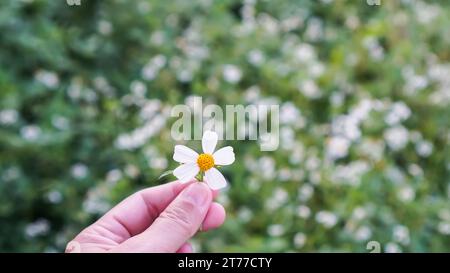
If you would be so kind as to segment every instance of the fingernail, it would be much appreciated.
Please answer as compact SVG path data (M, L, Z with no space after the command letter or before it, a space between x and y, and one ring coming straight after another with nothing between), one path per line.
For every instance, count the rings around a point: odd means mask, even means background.
M191 185L183 192L183 196L184 196L191 199L197 206L204 206L210 198L209 196L211 193L210 194L210 189L202 182L196 182Z

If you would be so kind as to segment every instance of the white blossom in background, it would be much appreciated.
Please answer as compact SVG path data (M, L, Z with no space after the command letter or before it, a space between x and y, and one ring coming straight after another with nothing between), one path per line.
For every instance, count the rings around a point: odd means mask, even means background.
M104 20L100 20L98 24L98 29L99 33L106 36L110 35L113 31L113 27L111 23L111 22Z
M369 171L371 167L367 162L360 160L354 161L346 165L337 165L331 174L331 178L334 183L348 185L353 186L357 186L360 184L362 176L368 171Z
M315 218L318 223L323 225L326 228L330 228L334 227L337 223L338 222L338 218L333 212L327 211L321 211L316 214Z
M158 116L153 119L142 127L137 128L129 134L120 135L116 142L117 148L125 150L130 150L138 148L144 145L148 140L162 129L165 124L165 118Z
M383 159L385 148L385 144L383 140L373 139L364 139L360 144L358 147L361 154L375 161L379 161Z
M127 164L124 171L127 176L133 179L139 176L140 174L140 169L135 165L131 164Z
M117 169L113 169L109 171L108 172L106 175L106 183L111 185L115 185L121 178L122 180L123 175L121 171L122 170Z
M384 133L384 138L389 148L395 151L403 149L407 144L409 140L409 133L407 129L400 125L394 127L386 129Z
M87 166L85 164L81 163L75 163L71 168L71 172L72 176L76 179L83 179L87 177L89 171Z
M352 218L356 220L356 221L360 221L367 217L367 210L363 207L357 207L353 210L352 217Z
M279 32L280 25L279 27L279 22L277 19L266 13L263 13L257 16L257 22L259 26L261 26L265 34L269 36L273 36Z
M414 200L415 196L415 192L413 188L409 186L405 185L406 186L401 186L398 190L397 195L398 199L404 202L410 202Z
M405 103L401 102L397 102L392 105L390 112L386 115L385 119L386 123L392 126L397 124L409 118L411 114L411 110L410 109Z
M277 237L283 235L285 231L285 227L283 225L279 224L273 224L269 226L267 232L270 235L268 236Z
M242 72L240 68L235 65L228 64L223 66L223 77L226 82L233 84L237 83L241 80L242 76Z
M312 80L304 80L298 87L299 91L306 97L310 99L317 99L321 97L322 95L322 93L316 83Z
M274 178L276 173L275 170L275 162L273 158L268 156L262 156L258 161L258 171L265 180L269 180Z
M4 109L0 111L0 124L3 125L11 125L16 123L19 117L19 113L14 109Z
M164 55L156 55L147 62L144 67L143 67L141 72L142 78L148 81L155 79L161 69L166 65L167 59Z
M56 190L51 190L53 191L48 192L46 196L48 201L53 204L57 204L61 202L63 198L63 196L60 191Z
M261 89L256 85L251 86L245 90L244 94L244 98L247 103L253 103L259 100L260 98Z
M331 126L332 133L335 135L340 135L352 141L354 141L360 138L361 136L361 129L360 131L358 120L349 115L342 115L337 117L332 121Z
M299 205L301 206L298 206L297 211L297 215L301 218L305 218L303 219L309 218L310 214L311 216L311 212L310 208L304 205Z
M314 192L314 187L309 184L305 184L299 188L298 191L298 198L299 200L304 202L307 201L313 196Z
M39 82L43 84L45 86L50 89L54 89L58 87L60 82L58 75L55 73L50 71L44 70L40 69L42 70L38 70L35 74L35 79Z
M402 251L399 245L393 242L388 242L390 243L387 243L384 249L386 253L401 253Z
M34 237L46 235L50 230L50 223L47 219L43 219L41 218L25 226L25 235L30 238L34 238Z
M419 156L423 157L427 157L431 155L433 151L433 145L431 142L423 140L417 142L415 146L416 151Z
M247 59L249 63L255 66L259 66L263 64L265 61L265 57L262 51L258 49L252 49L247 55Z
M402 170L401 170L397 167L393 167L391 166L390 168L389 166L385 172L386 176L394 185L405 184L406 184L406 179L405 175Z
M317 41L323 38L324 36L323 22L320 18L313 17L308 20L306 29L305 34L306 38L312 41Z
M293 129L291 127L283 126L280 130L280 143L282 148L286 150L291 150L295 142L295 133Z
M283 188L279 187L275 189L274 192L271 197L267 199L265 204L266 208L270 211L274 211L274 210L278 209L285 204L288 200L289 195L288 194Z
M361 226L355 231L354 236L357 241L366 241L370 239L372 235L372 231L370 227L366 226Z
M326 151L328 158L329 158L333 160L348 156L347 155L350 147L350 141L346 138L339 136L333 136L327 141L326 146Z
M423 24L430 24L435 18L439 16L441 10L439 6L435 4L430 4L426 3L423 1L417 1L414 6L417 18L418 21Z
M309 44L305 43L303 43L299 45L294 49L294 55L296 59L297 60L301 63L308 63L316 59L316 54L314 48L314 47Z
M58 115L56 115L52 117L51 122L54 127L60 130L66 130L69 128L70 124L69 120L66 117Z
M166 169L168 165L168 160L164 157L155 157L151 159L150 159L149 165L152 169L163 170L161 169Z
M450 222L440 222L437 227L438 232L444 235L450 235Z
M369 36L370 37L366 37L363 41L363 44L367 50L371 58L376 61L381 61L384 57L385 55L383 47L381 46L379 42L375 37Z
M289 181L292 177L292 173L290 169L288 168L283 168L278 171L278 179L283 182Z
M20 169L16 167L9 167L1 173L1 177L4 182L10 182L15 180L19 178L21 173Z
M409 230L406 226L400 225L396 225L398 226L394 226L393 231L393 240L403 245L409 245L410 241L410 235Z
M300 110L291 102L286 102L281 105L280 110L280 123L285 124L295 124L298 120L300 118L301 114Z
M143 82L138 80L135 80L131 82L130 87L132 94L138 98L144 98L147 91L147 87Z
M405 84L403 88L404 88L404 93L407 95L411 96L415 95L420 91L424 89L429 85L429 81L427 77L423 75L419 75L415 73L414 69L410 66L407 66L402 69L402 74Z
M139 117L143 120L146 121L150 120L161 111L162 107L161 101L156 99L151 99L153 100L146 100L146 101L142 106L139 113Z
M319 62L315 62L309 66L309 70L308 70L310 77L315 78L317 78L323 75L325 71L325 65Z
M98 196L94 193L90 192L89 194L88 192L88 197L83 203L83 210L90 214L103 214L107 212L111 207L111 205L107 202L103 200Z
M408 167L408 173L413 176L415 177L419 177L424 175L424 171L423 170L419 165L415 164L410 164Z
M94 86L97 91L107 97L111 97L114 96L115 92L115 88L111 85L108 79L103 76L96 76L93 81ZM91 88L84 88L84 93L90 93L90 95L84 94L84 97L89 96L93 96ZM76 84L80 85L80 82ZM83 86L79 86L80 88ZM81 92L81 88L79 91Z
M250 221L252 219L253 215L253 214L252 210L247 207L243 207L239 209L237 213L237 216L241 221L246 222Z
M295 234L293 240L294 246L297 248L302 248L305 244L307 240L307 236L303 233L301 232L299 232Z
M20 133L23 139L27 140L28 141L35 141L41 136L42 132L42 130L36 125L28 125L21 128Z

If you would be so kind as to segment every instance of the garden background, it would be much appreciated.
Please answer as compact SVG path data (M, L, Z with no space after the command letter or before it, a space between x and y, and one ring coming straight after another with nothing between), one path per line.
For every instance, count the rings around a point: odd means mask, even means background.
M417 0L367 1L326 0L316 1L231 0L169 1L81 0L78 6L62 0L1 0L0 5L0 252L60 252L75 235L123 198L140 189L170 181L170 176L158 181L161 173L177 166L171 159L175 143L170 136L171 123L170 110L174 104L192 104L194 96L202 96L204 103L227 104L280 104L280 148L272 152L261 152L257 141L229 141L220 143L235 147L236 163L222 170L231 184L218 198L228 212L226 223L220 229L197 235L193 241L197 251L210 252L258 251L279 252L367 251L368 241L377 241L386 252L450 251L450 130L450 2ZM185 144L199 148L199 141Z

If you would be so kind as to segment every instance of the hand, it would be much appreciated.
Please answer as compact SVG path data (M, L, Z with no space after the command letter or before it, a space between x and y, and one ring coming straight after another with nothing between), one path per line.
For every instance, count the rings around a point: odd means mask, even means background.
M108 212L96 222L82 231L67 245L66 252L173 252L187 253L193 251L192 247L187 241L200 229L204 231L218 227L225 221L225 210L221 205L212 201L217 192L212 191L206 184L193 181L183 184L176 181L170 183L142 190L128 197Z

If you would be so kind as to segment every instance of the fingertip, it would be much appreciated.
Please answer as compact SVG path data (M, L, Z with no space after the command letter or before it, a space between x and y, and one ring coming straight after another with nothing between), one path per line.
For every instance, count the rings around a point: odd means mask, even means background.
M226 217L226 212L223 206L217 202L213 202L211 205L203 222L201 228L202 231L206 231L220 227L224 222Z

